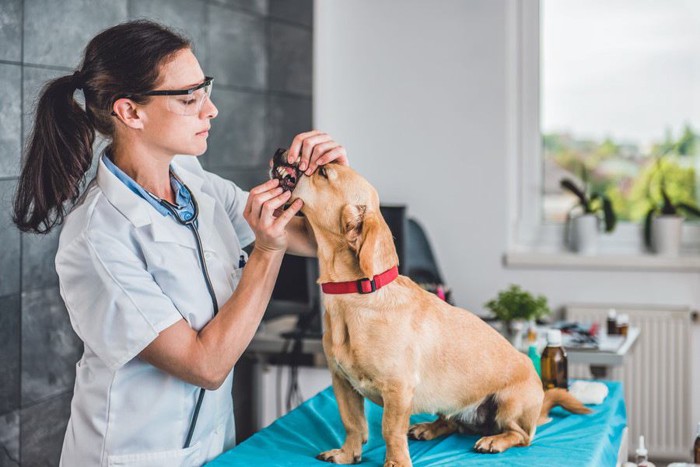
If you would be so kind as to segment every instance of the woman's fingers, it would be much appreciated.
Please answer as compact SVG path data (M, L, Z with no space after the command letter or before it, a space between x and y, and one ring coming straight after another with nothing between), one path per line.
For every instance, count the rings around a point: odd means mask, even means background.
M331 141L318 146L317 145L318 151L315 150L305 175L311 175L318 167L331 162L335 162L344 165L348 166L347 154L345 148L334 141Z
M292 164L296 162L300 155L304 141L309 138L318 135L323 134L323 132L319 130L312 130L312 131L301 133L295 136L289 148L288 153L288 163Z
M279 227L284 228L299 211L303 206L303 202L301 199L297 198L294 202L275 219L274 224Z

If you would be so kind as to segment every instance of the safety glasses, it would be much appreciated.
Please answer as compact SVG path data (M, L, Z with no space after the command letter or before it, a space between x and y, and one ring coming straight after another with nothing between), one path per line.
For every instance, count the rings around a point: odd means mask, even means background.
M149 96L162 96L166 97L168 110L176 114L186 116L196 115L200 112L205 101L211 97L213 77L205 77L204 82L190 89L178 90L155 90L143 93L142 95Z

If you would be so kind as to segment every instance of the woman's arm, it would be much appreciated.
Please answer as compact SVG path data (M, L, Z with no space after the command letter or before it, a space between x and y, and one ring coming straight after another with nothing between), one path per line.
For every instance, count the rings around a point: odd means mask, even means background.
M274 211L284 205L290 198L290 192L282 192L278 180L274 179L252 189L248 198L244 212L245 218L255 232L256 239L255 246L243 271L240 282L231 297L221 308L216 316L199 331L193 330L184 319L164 330L140 353L139 357L166 372L205 389L217 389L223 382L252 339L268 304L288 242L287 226L304 203L298 199L276 219L273 215Z
M198 332L192 329L185 320L181 320L160 333L158 337L139 354L141 358L164 371L191 383L209 390L215 390L221 385L252 339L267 307L285 251L265 251L254 248L244 269L240 282L230 299L222 306L217 315Z

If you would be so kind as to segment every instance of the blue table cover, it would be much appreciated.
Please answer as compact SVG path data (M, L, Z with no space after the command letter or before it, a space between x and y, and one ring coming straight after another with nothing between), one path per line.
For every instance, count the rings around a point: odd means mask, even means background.
M473 446L479 437L456 433L429 441L409 440L409 449L414 466L507 466L512 467L553 466L615 466L626 422L626 411L621 383L602 381L609 387L609 394L602 405L588 405L595 412L587 415L571 414L558 407L550 412L551 422L538 427L534 441L529 447L513 447L503 453L483 454L475 452ZM329 387L234 448L222 454L206 466L328 466L332 464L315 459L316 455L327 450L339 448L343 444L345 434L332 388ZM361 465L371 466L384 465L385 445L381 435L382 408L365 399L365 411L369 425L369 439L363 450ZM436 415L419 414L411 417L411 423L433 421Z

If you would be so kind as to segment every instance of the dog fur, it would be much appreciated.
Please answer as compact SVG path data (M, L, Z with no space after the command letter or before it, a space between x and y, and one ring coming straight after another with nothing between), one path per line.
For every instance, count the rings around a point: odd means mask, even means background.
M371 294L324 295L325 329L323 345L332 376L333 386L346 434L342 447L319 454L318 459L340 464L359 463L369 433L363 407L365 397L383 407L382 434L387 446L385 466L411 466L407 437L427 441L459 430L483 434L474 447L477 452L498 453L514 446L527 446L532 442L538 423L543 423L554 404L576 413L591 412L564 389L544 391L531 362L488 324L472 313L450 305L424 290L407 277L399 276L395 281ZM302 210L313 230L318 246L321 282L341 282L373 277L399 263L391 233L380 212L378 193L368 182L351 168L336 164L327 164L310 176L301 176L291 198L305 201ZM439 417L433 422L409 426L409 416L414 413L436 413Z

